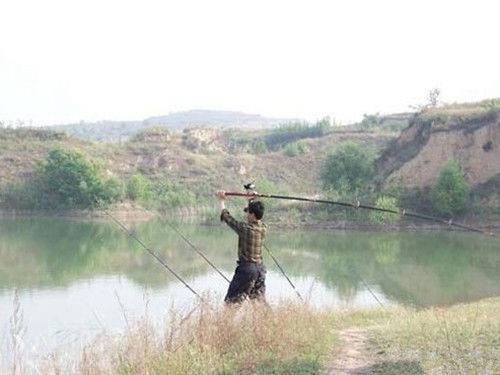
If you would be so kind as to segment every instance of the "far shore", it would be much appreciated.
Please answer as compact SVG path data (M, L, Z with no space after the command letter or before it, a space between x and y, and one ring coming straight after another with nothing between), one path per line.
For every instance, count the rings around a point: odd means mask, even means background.
M127 203L105 210L12 210L0 209L0 218L7 219L35 217L52 217L78 221L109 221L108 213L124 223L142 223L157 219L167 218L166 214ZM265 222L274 228L289 230L329 230L371 232L429 231L449 231L450 226L434 223L411 221L404 221L394 224L376 224L367 222L363 223L343 220L317 220L310 218L303 220L295 220L285 218L278 220L269 220ZM218 212L214 211L212 218L207 217L207 211L200 217L194 208L180 208L172 210L173 215L167 215L171 217L176 217L181 222L205 225L218 224ZM478 221L474 218L455 220L455 222L471 226L489 232L497 233L500 228L500 218L492 217ZM461 231L458 227L450 229L456 231Z

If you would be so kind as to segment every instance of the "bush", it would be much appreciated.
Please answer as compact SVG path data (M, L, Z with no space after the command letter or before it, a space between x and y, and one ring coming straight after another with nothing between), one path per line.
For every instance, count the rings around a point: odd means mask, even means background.
M42 201L40 206L52 208L88 208L95 207L98 203L107 204L115 201L119 199L123 196L123 187L119 181L115 179L109 179L105 180L102 175L102 170L97 164L88 160L79 152L57 149L50 152L44 164L38 169L35 184L39 190Z
M252 153L255 154L263 154L267 152L268 151L267 148L266 143L261 140L256 140L258 141L253 142L251 146Z
M305 154L308 150L307 146L304 142L300 141L292 143L291 143L285 146L284 151L285 156L293 157Z
M272 130L271 133L264 137L264 141L268 149L276 149L287 143L294 142L301 139L319 137L326 135L331 129L330 119L326 118L311 126L306 123L302 123L298 122L289 124L282 125Z
M13 209L33 209L37 207L41 201L39 192L36 187L32 184L10 183L0 188L0 207L8 208Z
M150 180L141 174L137 174L132 176L128 182L127 187L127 194L128 198L132 200L143 201L147 201L151 199L153 194L152 185Z
M334 190L341 193L356 193L370 190L369 186L372 181L374 174L374 166L375 154L370 150L364 150L357 144L348 142L343 144L336 150L327 156L323 167L322 176L323 186L328 190Z
M194 207L197 201L194 193L179 185L171 183L162 183L155 188L158 202L161 208L165 209L179 207Z
M378 114L374 114L368 115L370 114L364 114L363 116L363 120L361 121L360 128L364 130L372 129L378 127L381 123L381 119L379 115Z
M431 196L432 203L434 211L440 215L449 216L457 215L464 212L470 197L470 187L466 181L461 167L457 162L451 161L441 170L436 186L432 189Z
M396 214L386 212L376 211L371 211L371 218L374 223L381 224L392 224L398 222L400 217ZM383 209L387 209L397 211L399 211L398 203L396 198L387 196L381 196L376 200L375 207Z

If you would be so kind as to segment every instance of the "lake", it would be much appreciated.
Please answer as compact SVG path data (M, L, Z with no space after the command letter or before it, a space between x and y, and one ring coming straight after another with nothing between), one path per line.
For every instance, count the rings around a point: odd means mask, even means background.
M18 323L21 314L23 351L26 358L36 360L50 351L78 348L102 330L121 332L127 323L146 314L160 327L173 307L185 311L196 303L196 297L138 244L111 222L80 222L54 218L23 218L19 219L0 219L0 354L4 365L8 362L11 344L15 294L19 302ZM309 303L319 308L338 309L362 309L397 304L410 305L420 308L449 305L500 295L500 244L498 239L479 234L456 232L433 232L381 233L330 231L278 230L270 228L267 244L299 291ZM131 225L134 233L153 249L199 293L217 301L223 300L228 284L162 220ZM178 228L230 279L235 267L237 241L233 232L223 225L207 226L179 224ZM293 290L269 256L265 254L267 272L267 298L271 305L282 300L297 299Z

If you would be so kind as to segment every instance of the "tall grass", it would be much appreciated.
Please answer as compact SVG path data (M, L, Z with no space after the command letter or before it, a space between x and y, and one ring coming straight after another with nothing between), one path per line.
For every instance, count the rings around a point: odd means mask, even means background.
M111 342L107 335L97 339L83 350L79 366L79 372L87 374L98 374L102 373L115 374L205 374L304 373L317 373L325 365L328 353L335 339L334 333L326 312L321 313L301 305L284 304L272 309L264 305L248 303L236 308L214 307L214 305L201 304L186 314L180 314L172 310L170 322L164 331L158 332L146 317L135 324L131 324L123 336L117 337Z
M500 371L500 298L495 298L474 303L450 307L421 310L399 307L365 311L341 311L333 312L315 309L306 304L295 304L284 302L272 307L247 302L235 308L229 308L212 303L198 305L186 313L172 308L165 329L157 329L149 317L147 300L144 316L133 321L124 314L126 328L124 333L113 335L104 332L83 348L76 358L66 356L62 353L46 356L42 364L29 367L35 373L53 374L68 373L96 374L314 374L323 372L349 342L340 341L337 334L344 329L361 328L366 335L361 355L367 358L363 369L369 373L442 374L494 374ZM14 297L14 316L11 321L14 354L10 373L19 374L28 367L23 360L20 337L23 331L22 313L18 297Z

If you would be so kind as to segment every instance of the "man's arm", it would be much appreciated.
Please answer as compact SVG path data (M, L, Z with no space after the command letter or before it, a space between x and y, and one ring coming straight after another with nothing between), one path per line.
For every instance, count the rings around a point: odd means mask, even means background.
M221 213L221 221L223 221L227 223L229 227L233 229L236 233L240 234L243 228L243 223L240 222L235 219L229 212L226 208L225 205L225 200L226 196L224 191L219 191L218 190L217 195L219 198L220 207L222 212Z

